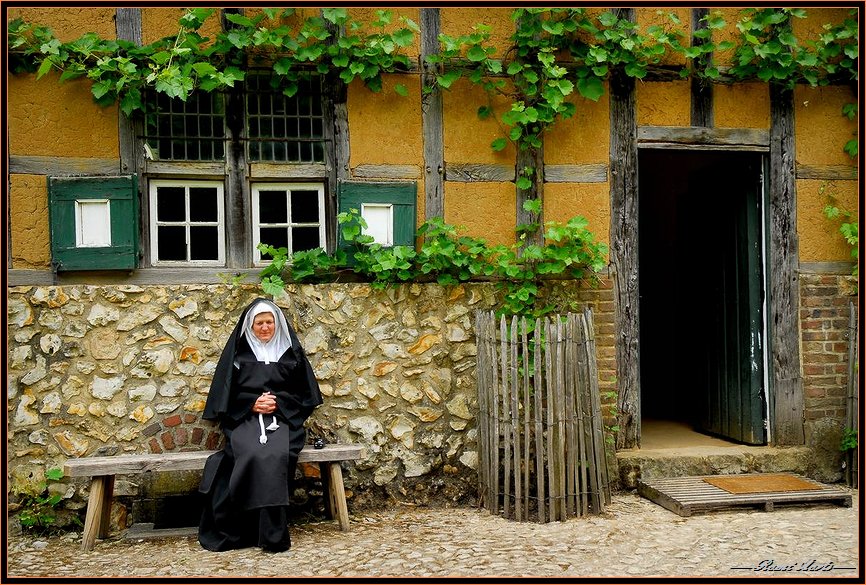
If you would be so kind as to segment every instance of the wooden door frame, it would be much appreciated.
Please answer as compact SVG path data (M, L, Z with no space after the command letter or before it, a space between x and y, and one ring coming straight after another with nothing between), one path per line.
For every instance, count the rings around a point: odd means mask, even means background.
M770 436L774 445L795 445L804 443L803 384L799 375L798 296L795 196L791 132L774 123L773 129L718 129L702 127L681 127L635 126L632 141L611 141L611 261L615 286L619 431L617 437L617 449L640 447L639 306L639 288L637 258L638 227L637 202L637 155L640 148L703 150L750 151L768 155L769 178L765 176L767 247L765 280L768 284L768 295L765 337L769 346L768 383L767 391L772 425ZM615 165L614 152L625 153L626 164Z

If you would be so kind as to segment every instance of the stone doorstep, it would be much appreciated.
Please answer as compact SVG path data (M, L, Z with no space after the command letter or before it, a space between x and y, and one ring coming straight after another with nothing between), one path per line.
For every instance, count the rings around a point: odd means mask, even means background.
M635 489L639 479L747 473L791 472L811 477L817 469L813 450L808 447L781 447L732 445L727 447L699 446L658 449L630 449L617 452L616 456L620 486L624 489Z

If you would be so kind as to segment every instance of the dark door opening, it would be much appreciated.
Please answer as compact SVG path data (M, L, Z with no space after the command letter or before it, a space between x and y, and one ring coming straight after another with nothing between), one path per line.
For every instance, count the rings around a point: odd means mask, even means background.
M761 157L760 153L641 149L638 160L639 192L640 390L641 420L672 421L687 424L697 431L748 444L766 444L763 343L763 293L761 193Z

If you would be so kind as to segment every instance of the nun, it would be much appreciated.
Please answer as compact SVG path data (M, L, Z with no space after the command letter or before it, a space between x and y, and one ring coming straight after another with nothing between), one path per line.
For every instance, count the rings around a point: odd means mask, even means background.
M203 509L199 529L199 542L206 550L221 551L257 546L268 552L281 552L289 549L291 544L288 526L288 507L298 456L305 442L304 423L316 407L322 403L322 396L311 366L294 330L290 327L282 311L271 301L259 298L246 307L225 346L217 364L203 414L204 419L218 421L225 436L225 448L208 457L199 489L203 496Z

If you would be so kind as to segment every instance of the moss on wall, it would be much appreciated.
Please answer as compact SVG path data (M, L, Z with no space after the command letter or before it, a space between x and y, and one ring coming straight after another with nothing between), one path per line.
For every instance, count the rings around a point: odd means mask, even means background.
M12 261L12 268L45 268L50 266L51 257L50 248L46 177L33 175L10 175L9 212L11 221Z
M637 125L666 126L690 126L690 105L691 101L690 84L688 80L670 82L658 82L636 83Z
M485 239L493 245L500 244L510 245L515 242L514 229L516 222L516 203L515 187L513 183L468 183L446 182L444 190L445 202L445 222L466 228L466 235Z

